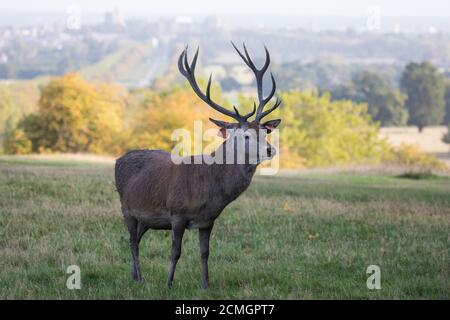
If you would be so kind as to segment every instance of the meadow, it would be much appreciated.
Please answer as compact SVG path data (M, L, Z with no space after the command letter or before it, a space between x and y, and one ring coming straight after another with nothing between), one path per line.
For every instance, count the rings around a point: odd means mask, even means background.
M0 161L0 299L183 299L187 298L224 299L228 298L247 299L450 299L449 229L450 223L450 178L437 176L399 176L392 174L326 172L282 173L277 176L256 176L249 190L223 211L216 222L211 241L210 268L210 289L200 289L200 276L198 236L196 231L188 231L184 238L182 255L178 265L173 288L167 290L165 283L170 256L170 232L149 230L141 242L141 265L144 283L134 283L129 276L131 259L128 243L128 233L122 221L118 197L115 191L112 164L43 160L21 161L4 157ZM81 270L81 290L67 290L66 267L77 264ZM381 270L381 290L369 290L366 285L368 265L378 265Z

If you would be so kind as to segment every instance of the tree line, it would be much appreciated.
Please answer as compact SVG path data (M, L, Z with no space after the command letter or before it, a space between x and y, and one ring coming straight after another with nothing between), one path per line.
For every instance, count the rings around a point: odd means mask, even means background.
M412 125L417 126L421 131L425 126L450 124L450 81L443 76L436 67L427 62L418 63L410 62L404 69L399 82L399 88L388 85L378 73L367 71L356 74L350 83L338 86L332 92L333 99L349 99L356 102L367 102L369 113L375 121L379 121L382 126L395 126Z
M283 167L322 166L362 163L379 163L384 161L402 163L419 162L426 165L439 166L438 162L411 147L393 148L378 136L380 123L398 125L407 121L420 127L441 123L450 113L445 111L445 100L450 95L445 93L445 81L432 65L424 63L407 65L401 80L401 91L391 88L375 75L366 73L354 78L352 85L330 93L317 90L288 90L280 93L283 103L282 107L273 113L273 117L281 117L283 121L280 131L280 159ZM119 155L131 149L142 148L171 150L177 142L171 139L173 130L182 128L192 131L194 120L202 120L205 129L214 127L207 119L215 113L191 92L189 87L181 85L160 91L145 89L128 90L116 85L98 82L87 82L79 74L68 74L54 78L41 88L38 111L23 116L18 122L10 119L6 122L3 144L4 152L12 154L81 152L87 153ZM243 112L249 111L252 106L252 98L238 97L238 104ZM215 99L228 105L218 86L211 90Z

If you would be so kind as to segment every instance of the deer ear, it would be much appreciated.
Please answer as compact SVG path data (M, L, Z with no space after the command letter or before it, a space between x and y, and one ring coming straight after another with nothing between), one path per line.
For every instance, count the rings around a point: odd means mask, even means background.
M270 120L260 125L261 128L267 130L267 133L270 133L280 124L281 120L282 119L278 119L274 120Z
M219 136L223 138L227 138L227 129L233 128L232 127L233 124L228 122L217 120L210 118L208 119L220 128L218 133L218 137Z

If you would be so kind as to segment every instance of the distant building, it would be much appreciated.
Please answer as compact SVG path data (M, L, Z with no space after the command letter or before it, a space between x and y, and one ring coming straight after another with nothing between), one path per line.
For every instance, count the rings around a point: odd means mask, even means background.
M193 19L191 17L187 16L179 16L175 17L175 22L176 24L185 25L189 25L193 23Z
M103 25L108 28L115 29L121 29L125 27L126 23L123 15L121 11L117 8L116 7L113 11L105 13Z
M203 22L204 27L210 29L219 29L223 27L223 25L222 21L218 16L214 15L209 15L211 16L206 17Z

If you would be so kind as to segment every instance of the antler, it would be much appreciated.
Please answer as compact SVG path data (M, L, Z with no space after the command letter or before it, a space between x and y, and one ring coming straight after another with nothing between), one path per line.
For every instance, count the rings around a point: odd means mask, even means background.
M263 79L264 75L268 68L270 63L270 56L267 48L264 47L266 55L266 59L264 64L262 68L258 69L252 61L245 45L245 43L243 43L244 54L239 50L233 42L231 42L234 48L249 68L254 72L256 79L259 104L256 112L255 121L258 122L264 117L279 107L281 103L281 100L277 98L275 103L272 107L265 111L263 111L266 104L271 100L275 93L276 89L276 83L272 73L270 73L271 77L272 85L271 91L268 96L264 99L263 92ZM255 109L257 104L254 104Z
M210 75L207 86L206 91L206 96L199 87L195 78L195 68L199 51L198 47L192 61L190 65L189 65L187 57L187 46L181 54L178 61L178 66L179 70L184 77L188 80L193 90L197 95L201 99L205 102L211 107L217 111L230 117L231 117L241 123L246 121L255 113L256 105L253 110L253 111L245 115L240 115L238 111L235 106L233 106L235 113L229 110L212 101L211 96L210 90L211 88L212 74Z

